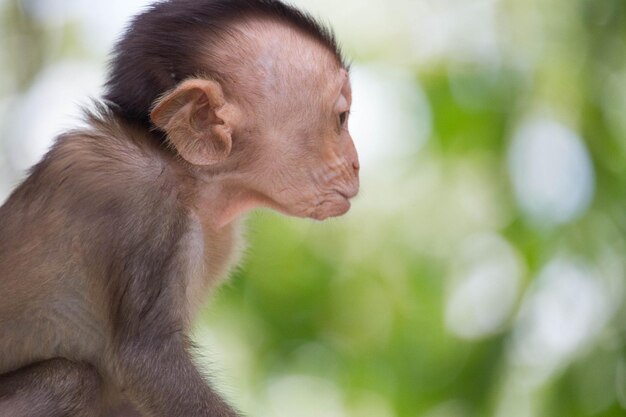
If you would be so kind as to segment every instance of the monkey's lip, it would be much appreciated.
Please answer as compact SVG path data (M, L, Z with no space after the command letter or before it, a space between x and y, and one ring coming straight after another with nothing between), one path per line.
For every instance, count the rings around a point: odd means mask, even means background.
M350 210L351 206L350 199L356 195L356 193L348 192L337 190L336 192L343 200L336 209L336 213L332 214L331 217L335 217L340 216L346 213Z
M333 208L327 213L322 218L332 217L336 217L341 216L345 214L350 210L351 206L350 200L342 194L338 193L342 198L341 202L338 202L338 204L335 204Z
M342 215L349 211L351 204L348 197L350 194L338 191L339 190L333 190L333 194L334 198L330 196L319 205L316 209L309 217L313 218L313 219L322 221L330 217L337 217Z
M349 200L355 197L358 193L358 188L350 191L336 190L335 190L337 194L338 194L344 198L344 199Z

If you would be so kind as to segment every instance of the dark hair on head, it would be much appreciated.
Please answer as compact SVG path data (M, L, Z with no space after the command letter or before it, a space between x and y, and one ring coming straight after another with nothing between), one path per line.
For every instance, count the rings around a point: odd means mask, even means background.
M109 76L105 85L105 99L115 112L129 120L150 126L149 111L156 99L184 79L205 72L200 63L198 52L206 49L207 43L224 33L235 20L243 18L266 18L293 25L329 49L335 56L339 64L346 68L344 59L331 30L317 21L308 14L277 0L168 0L151 5L147 10L135 17L114 50L110 64Z

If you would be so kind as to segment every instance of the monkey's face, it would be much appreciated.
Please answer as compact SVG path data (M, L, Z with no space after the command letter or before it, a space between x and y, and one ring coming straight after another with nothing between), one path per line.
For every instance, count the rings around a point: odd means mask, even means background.
M348 73L342 69L329 76L323 77L315 84L301 83L299 89L295 87L292 93L267 106L272 111L265 114L260 123L260 133L256 140L263 145L255 151L255 182L253 186L270 201L269 205L289 215L312 218L320 220L344 214L350 207L349 200L357 194L359 189L359 163L356 149L349 131L349 115L352 97Z
M270 207L289 215L319 219L342 215L350 208L350 199L357 194L359 187L359 165L357 153L348 128L352 97L349 76L346 70L339 66L334 56L315 42L295 35L286 28L280 28L285 33L265 28L270 32L255 43L256 47L248 54L255 61L235 68L236 80L223 83L201 78L187 80L161 99L153 109L151 116L155 125L167 132L169 141L184 160L202 168L209 178L228 178L228 187L237 189L226 204L229 212L241 212L257 206ZM224 58L224 62L239 61Z
M318 111L321 113L314 117L308 132L301 136L292 138L296 142L304 140L308 155L299 163L294 159L294 166L300 174L297 179L300 183L294 188L291 196L295 213L320 220L330 217L344 214L350 207L350 199L358 194L359 186L359 163L356 149L349 131L349 117L352 97L348 73L342 69L340 77L340 88L337 94L337 88L331 89L331 93L323 95Z

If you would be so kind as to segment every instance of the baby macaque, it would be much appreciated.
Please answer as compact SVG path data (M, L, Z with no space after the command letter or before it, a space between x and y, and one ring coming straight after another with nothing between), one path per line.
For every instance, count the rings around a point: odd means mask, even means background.
M157 3L135 18L114 52L104 98L87 113L88 126L63 134L0 209L0 417L78 416L234 417L239 415L213 389L190 360L188 330L209 290L224 277L240 257L242 215L255 208L268 207L289 215L321 220L346 213L359 187L357 154L347 127L352 96L348 70L331 33L306 14L275 0L173 0Z

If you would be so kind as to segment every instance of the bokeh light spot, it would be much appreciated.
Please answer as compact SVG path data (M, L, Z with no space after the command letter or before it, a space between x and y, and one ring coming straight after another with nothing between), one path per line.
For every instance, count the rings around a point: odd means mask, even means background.
M528 369L540 381L561 366L566 364L591 340L600 332L608 319L609 313L607 309L609 297L604 285L595 275L592 269L581 261L558 257L543 268L523 303L514 332L511 360L517 366Z
M584 213L593 198L594 188L594 172L591 160L581 138L574 131L555 121L549 119L539 118L524 123L514 136L509 152L509 169L518 203L525 214L531 221L541 226L550 227L569 222Z
M446 327L460 338L471 339L477 339L493 333L502 327L511 314L517 298L522 270L521 262L518 255L514 249L506 240L496 235L479 235L470 237L463 243L445 307Z

